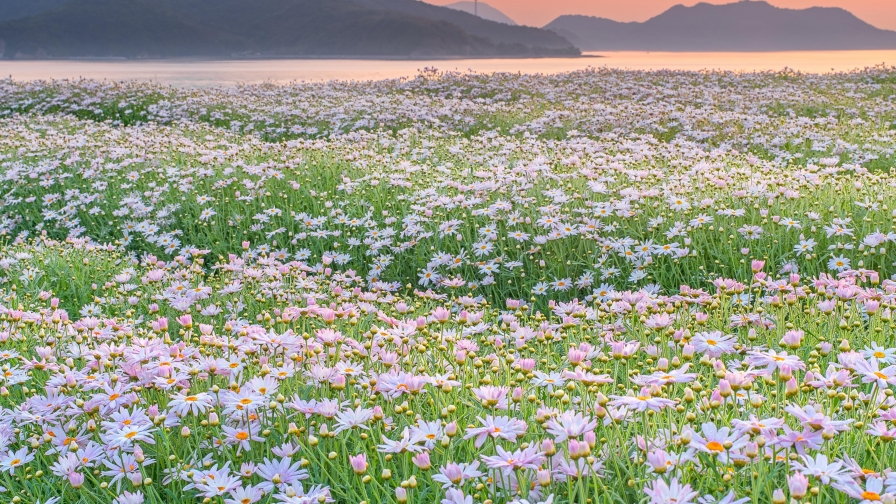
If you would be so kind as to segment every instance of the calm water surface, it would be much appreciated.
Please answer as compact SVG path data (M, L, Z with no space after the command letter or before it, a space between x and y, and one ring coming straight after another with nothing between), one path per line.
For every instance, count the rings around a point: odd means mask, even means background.
M804 72L822 73L857 69L881 64L896 65L896 51L820 51L814 52L740 53L702 53L616 52L592 53L595 57L581 58L424 60L356 60L340 59L215 61L0 61L0 78L10 77L20 80L80 78L153 81L183 87L205 87L245 83L342 80L373 80L415 76L422 68L433 67L443 71L554 73L597 67L648 70L656 69L762 71L789 68Z

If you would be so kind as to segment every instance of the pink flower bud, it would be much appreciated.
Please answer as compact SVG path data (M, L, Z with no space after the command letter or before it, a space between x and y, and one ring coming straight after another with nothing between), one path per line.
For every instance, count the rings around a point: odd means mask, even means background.
M78 489L82 487L84 483L85 479L84 475L78 472L72 472L67 475L67 479L74 489Z
M551 482L551 472L546 469L541 469L537 471L536 478L540 486L545 487L550 486Z
M788 485L791 497L797 500L801 500L807 494L809 482L805 475L799 472L795 472L795 473L787 477Z
M425 452L422 452L417 454L412 458L412 462L420 469L424 471L431 469L431 463L429 453Z
M719 392L721 396L726 398L732 395L733 391L730 383L727 379L722 379L719 383Z
M349 457L350 464L354 472L358 475L364 474L367 470L368 466L366 455L365 452L357 455Z

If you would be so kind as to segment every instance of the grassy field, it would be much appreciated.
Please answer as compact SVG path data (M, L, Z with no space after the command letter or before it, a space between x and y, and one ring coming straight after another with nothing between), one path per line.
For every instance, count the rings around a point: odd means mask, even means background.
M369 503L516 504L530 503L896 502L896 399L896 349L892 311L896 301L896 157L896 72L872 68L845 74L632 72L600 70L547 76L425 73L408 80L182 90L140 83L0 81L0 484L0 500L21 503Z

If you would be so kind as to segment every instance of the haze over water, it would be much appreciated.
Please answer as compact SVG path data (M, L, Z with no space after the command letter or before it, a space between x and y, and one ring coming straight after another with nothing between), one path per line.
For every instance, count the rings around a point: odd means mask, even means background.
M616 52L589 53L590 58L484 59L431 60L366 60L334 59L202 61L188 60L114 61L102 60L0 61L0 76L22 81L37 80L87 78L92 79L153 81L181 87L201 87L272 82L347 80L376 80L415 76L419 70L429 67L444 71L554 73L601 67L640 70L697 70L776 71L788 68L801 72L820 73L847 71L881 64L896 65L896 50L883 51L834 51L706 53Z

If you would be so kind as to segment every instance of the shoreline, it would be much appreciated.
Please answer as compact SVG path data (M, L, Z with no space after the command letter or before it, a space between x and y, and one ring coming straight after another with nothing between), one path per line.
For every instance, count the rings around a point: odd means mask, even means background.
M402 58L382 59L367 58L361 59L319 57L294 59L280 58L204 59L200 58L146 59L132 60L107 58L38 60L0 60L0 78L22 81L80 79L124 81L150 81L181 87L203 87L270 82L276 83L334 81L366 81L413 77L426 68L457 72L551 74L605 67L613 69L639 71L691 71L772 72L785 70L819 74L853 71L871 67L889 67L896 64L896 51L854 51L824 52L765 53L667 53L625 52L587 53L577 57L457 58L421 59Z

